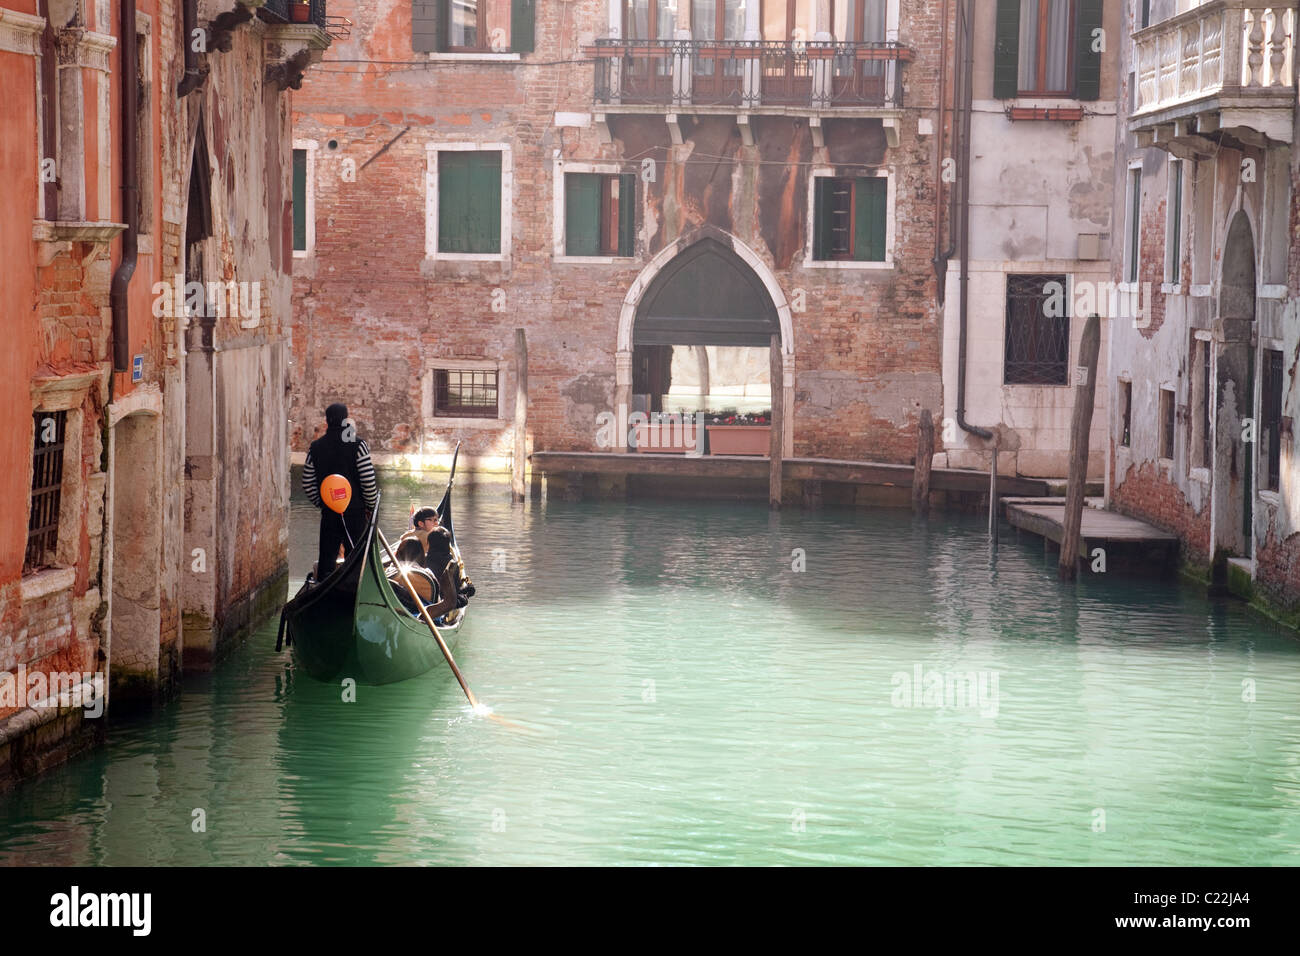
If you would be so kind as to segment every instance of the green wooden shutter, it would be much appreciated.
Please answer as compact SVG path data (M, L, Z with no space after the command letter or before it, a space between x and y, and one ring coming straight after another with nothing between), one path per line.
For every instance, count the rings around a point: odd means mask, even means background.
M815 191L813 217L809 227L813 233L813 258L818 261L828 258L828 240L831 217L830 212L830 178L818 176L815 180Z
M1100 93L1100 66L1101 54L1093 51L1094 39L1094 31L1102 28L1102 0L1078 0L1076 32L1076 97L1081 100L1098 100Z
M469 205L470 195L469 172L471 153L463 152L443 151L437 153L438 173L438 251L453 253L469 252Z
M535 14L536 0L511 0L511 51L517 53L533 52L535 43L534 39L535 31Z
M1014 98L1018 93L1018 48L1020 9L1021 0L998 0L995 30L993 97L1001 99Z
M469 165L470 251L476 253L499 253L501 249L501 152L468 153L472 160Z
M634 255L635 241L635 210L636 178L635 174L622 174L620 178L620 194L618 256L630 257Z
M307 208L306 193L307 150L295 148L292 152L292 172L293 178L292 187L293 231L293 249L297 251L306 250L306 212Z
M572 256L595 256L599 254L600 177L594 174L570 173L565 176L566 221L565 226L566 254Z
M854 194L854 259L884 262L887 215L887 179L883 177L857 177Z
M443 49L441 26L443 20L442 9L445 0L412 0L412 48L414 52L436 52Z

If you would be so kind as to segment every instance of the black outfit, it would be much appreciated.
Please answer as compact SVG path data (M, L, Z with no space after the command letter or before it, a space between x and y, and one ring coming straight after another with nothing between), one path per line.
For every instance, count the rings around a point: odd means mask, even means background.
M302 482L305 494L321 511L319 548L317 568L318 580L325 579L335 568L339 545L343 546L345 555L349 554L365 533L367 509L373 510L378 500L377 484L367 444L358 438L350 441L344 440L344 427L331 425L324 436L312 442L305 463ZM339 474L350 482L353 492L348 508L341 516L324 505L320 495L320 483L331 474Z

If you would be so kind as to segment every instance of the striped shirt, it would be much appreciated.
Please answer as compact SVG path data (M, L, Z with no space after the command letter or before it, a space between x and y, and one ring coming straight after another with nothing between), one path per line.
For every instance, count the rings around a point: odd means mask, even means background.
M321 482L330 474L337 473L359 485L362 499L366 507L373 510L377 504L378 498L377 480L368 447L365 441L358 438L355 442L344 442L335 435L328 434L313 442L306 458L302 478L302 488L309 501L318 508L324 507L320 489ZM340 460L340 446L347 448L355 447L355 457L353 461ZM317 460L318 454L324 459L321 468L323 475L318 475Z

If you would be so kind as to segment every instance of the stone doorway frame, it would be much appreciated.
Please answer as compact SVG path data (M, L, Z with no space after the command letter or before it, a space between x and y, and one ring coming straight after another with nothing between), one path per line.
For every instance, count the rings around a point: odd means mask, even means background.
M641 271L628 289L620 311L615 358L615 413L617 425L613 452L627 453L628 420L632 397L632 355L633 331L640 302L658 274L681 253L702 240L712 239L733 252L750 267L762 283L776 310L781 336L782 362L781 402L783 427L782 457L793 457L794 345L791 307L774 273L755 251L731 233L706 224L686 230L657 254ZM773 388L773 401L777 397Z

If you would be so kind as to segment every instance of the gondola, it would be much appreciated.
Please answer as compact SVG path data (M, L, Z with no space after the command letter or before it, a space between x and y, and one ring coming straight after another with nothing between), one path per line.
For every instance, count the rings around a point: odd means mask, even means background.
M426 624L403 606L385 572L387 558L377 530L378 510L376 506L360 543L330 575L317 583L310 574L300 590L282 609L277 651L286 643L291 647L296 665L313 678L334 683L350 677L362 684L381 685L414 677L446 662ZM453 554L460 559L450 507L458 447L452 463L452 475L437 510L440 523L451 533ZM436 622L443 638L450 647L465 620L469 608L463 607Z

